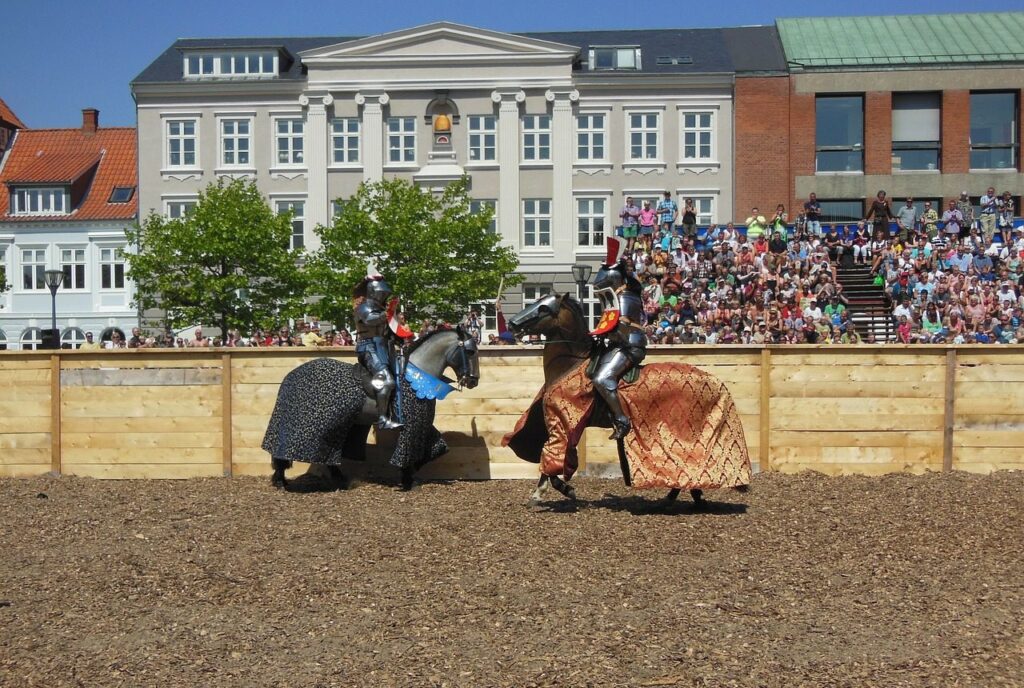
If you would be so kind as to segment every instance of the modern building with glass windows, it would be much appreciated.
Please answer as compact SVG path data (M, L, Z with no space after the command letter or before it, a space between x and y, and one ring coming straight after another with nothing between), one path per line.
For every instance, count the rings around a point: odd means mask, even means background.
M469 174L475 207L494 209L493 231L518 252L526 286L507 296L512 310L519 299L551 289L574 290L570 268L576 262L598 263L604 254L604 239L618 223L625 197L656 201L668 190L678 202L693 197L703 224L728 221L734 217L733 130L734 81L739 73L785 72L775 27L509 34L443 22L371 37L220 39L179 39L132 81L138 120L141 215L153 212L174 216L187 212L202 188L220 177L253 178L275 209L295 212L295 245L315 248L314 226L331 221L333 202L353 193L361 181L399 176L433 189Z
M990 187L1011 193L1019 210L1024 186L1021 164L1021 96L1024 83L1024 12L874 17L779 19L777 25L788 66L787 76L737 75L736 103L737 205L740 209L783 202L802 204L813 191L821 202L826 220L844 222L863 218L866 206L881 189L897 204L911 197L919 207L927 200L940 209L965 191L976 201ZM756 173L749 162L756 153L759 164Z
M16 129L0 169L0 264L7 289L0 297L0 348L35 349L43 343L43 330L51 329L54 301L44 275L49 270L61 270L64 279L56 294L57 327L63 347L78 348L89 331L97 342L108 339L115 330L123 335L139 322L132 304L134 287L128 279L122 252L126 244L125 229L136 220L138 203L137 182L136 133L135 128L99 128L97 110L85 109L80 129Z

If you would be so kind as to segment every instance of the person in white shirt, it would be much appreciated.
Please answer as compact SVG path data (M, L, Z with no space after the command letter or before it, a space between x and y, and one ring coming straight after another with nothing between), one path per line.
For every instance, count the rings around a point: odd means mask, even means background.
M991 240L994 234L997 217L1001 200L996 194L994 187L989 187L984 195L980 199L980 222L982 233L986 241Z

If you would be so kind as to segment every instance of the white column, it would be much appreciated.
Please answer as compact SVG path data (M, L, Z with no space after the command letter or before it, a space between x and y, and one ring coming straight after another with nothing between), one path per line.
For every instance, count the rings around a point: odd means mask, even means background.
M329 94L305 96L300 96L300 104L308 108L305 126L304 154L308 175L304 234L305 246L312 251L319 247L319 241L313 229L318 225L327 225L331 220L331 215L328 196L328 153L329 140L327 114L326 109L333 103L333 97Z
M383 116L383 108L389 101L389 96L386 92L364 93L356 93L355 100L356 104L362 107L362 118L360 131L363 159L364 181L370 182L382 180L383 176L383 169L385 152L384 147L385 136Z
M498 226L505 243L518 251L520 247L521 230L520 226L521 210L520 187L520 106L525 100L525 92L521 90L512 91L494 91L491 95L493 101L499 104L498 131L499 188L498 207Z
M545 93L546 100L552 104L552 248L558 260L571 260L574 254L576 240L572 189L572 165L574 144L572 106L579 98L579 92L573 89L549 90Z

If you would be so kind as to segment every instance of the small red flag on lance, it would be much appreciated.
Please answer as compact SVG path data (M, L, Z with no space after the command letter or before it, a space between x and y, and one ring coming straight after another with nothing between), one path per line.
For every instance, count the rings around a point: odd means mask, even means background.
M410 328L400 321L398 317L399 305L399 297L394 297L388 302L387 313L388 321L390 329L401 339L411 339L414 335Z
M622 260L625 248L625 243L614 237L606 237L606 260L601 269L614 269ZM616 308L606 308L597 326L590 334L594 336L601 336L614 330L618 325L622 312ZM617 304L617 296L613 292L611 302Z

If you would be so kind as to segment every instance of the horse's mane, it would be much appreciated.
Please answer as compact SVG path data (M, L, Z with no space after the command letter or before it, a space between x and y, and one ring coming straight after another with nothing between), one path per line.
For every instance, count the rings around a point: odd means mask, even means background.
M446 327L444 328L437 329L414 341L408 348L408 354L410 355L414 352L428 340L434 336L442 333L451 332L459 334L459 327Z
M579 322L583 323L587 322L581 303L571 296L569 296L563 301L563 305L567 305Z

